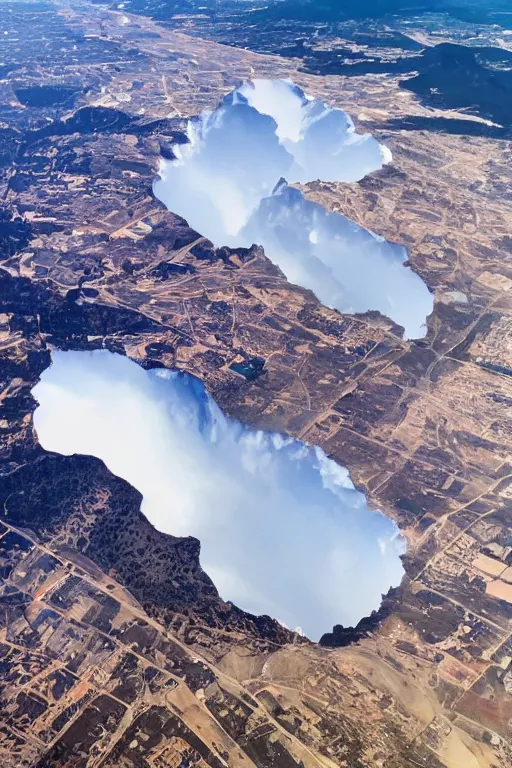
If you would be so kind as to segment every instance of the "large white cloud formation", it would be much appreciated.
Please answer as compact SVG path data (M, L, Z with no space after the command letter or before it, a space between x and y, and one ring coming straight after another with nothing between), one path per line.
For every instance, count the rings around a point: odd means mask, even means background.
M244 83L235 93L235 102L241 97L246 100L248 105L261 114L270 116L275 122L275 133L279 141L294 159L287 177L290 183L306 183L313 180L353 182L391 162L392 154L388 148L380 144L369 134L358 134L351 119L343 110L332 108L323 102L311 99L289 81L257 79L250 83Z
M351 120L343 111L307 97L289 81L257 80L243 85L225 98L217 110L203 113L199 119L188 123L190 144L175 146L176 161L161 161L160 177L154 184L155 195L171 210L187 219L190 225L218 245L249 247L253 242L262 245L268 257L279 266L290 280L314 291L323 302L343 312L364 312L377 309L404 327L407 339L421 337L425 334L425 322L433 307L433 299L422 279L405 265L407 253L404 248L388 243L340 215L328 213L320 206L305 200L300 191L288 190L282 179L292 183L303 183L316 180L354 182L391 161L391 153L371 136L357 134Z
M354 489L347 470L328 459L322 451L279 435L251 430L232 420L226 419L199 381L187 375L161 370L147 372L128 359L104 350L92 352L53 352L53 363L32 391L39 402L33 420L42 447L66 455L77 453L100 457L113 473L126 479L143 494L143 512L158 530L180 536L193 535L201 540L201 564L216 584L222 597L255 614L270 614L291 628L300 627L314 640L337 623L354 624L380 605L381 594L400 583L403 571L399 555L405 547L392 521L367 507L364 495Z

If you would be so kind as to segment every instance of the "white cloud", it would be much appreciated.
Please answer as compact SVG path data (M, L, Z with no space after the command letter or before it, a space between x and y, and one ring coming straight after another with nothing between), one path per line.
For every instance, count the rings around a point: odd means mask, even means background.
M424 336L426 316L432 311L432 296L419 276L403 265L407 257L406 249L376 236L340 215L327 212L322 206L305 199L299 190L283 184L270 196L262 200L258 209L252 214L240 235L245 244L255 241L263 243L266 251L292 282L312 289L323 304L336 308L343 312L364 312L370 309L378 310L404 327L408 339Z
M245 84L225 98L217 111L203 113L199 119L188 124L189 144L176 147L177 161L161 161L160 177L154 184L155 195L171 210L187 219L190 225L218 245L249 247L253 242L262 245L268 257L281 268L290 281L313 290L322 302L343 312L378 310L404 327L408 339L424 336L426 316L432 311L433 299L420 277L404 264L408 256L404 248L388 243L340 215L327 213L322 207L305 200L300 192L278 183L281 179L301 183L315 180L353 182L391 162L391 152L368 134L358 135L350 118L343 111L307 97L289 81L256 80Z
M67 455L75 453L94 455L102 459L112 472L126 479L143 494L143 512L158 530L180 536L193 535L201 540L201 563L224 598L255 614L268 613L292 627L299 626L314 640L335 623L353 624L379 606L381 594L400 582L403 571L398 555L404 548L393 523L367 507L363 494L355 490L346 470L328 459L321 450L310 448L282 436L252 430L225 418L198 381L186 375L159 370L147 372L128 359L106 351L86 352L53 352L53 365L45 371L33 392L40 404L33 418L42 447Z

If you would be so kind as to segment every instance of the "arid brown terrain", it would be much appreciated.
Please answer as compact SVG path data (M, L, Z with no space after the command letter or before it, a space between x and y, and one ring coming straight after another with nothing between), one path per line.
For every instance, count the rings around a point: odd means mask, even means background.
M301 72L296 60L260 55L177 34L151 20L105 10L102 6L64 0L54 3L0 3L0 15L9 20L0 69L0 320L1 426L0 527L1 604L0 757L1 766L116 768L210 766L384 768L506 768L512 764L512 385L512 227L510 143L495 138L404 130L392 126L409 116L469 120L465 114L427 110L390 76L318 77ZM160 535L140 514L140 494L93 457L50 455L39 446L32 424L33 388L55 349L94 349L104 347L126 354L144 366L178 368L200 377L225 412L251 425L281 431L318 446L349 469L356 486L397 523L408 540L404 583L385 597L381 610L355 628L327 627L320 645L311 644L267 617L253 617L224 602L199 566L199 541ZM242 80L254 77L290 77L309 93L342 108L393 151L393 164L353 185L313 183L303 190L310 198L409 249L410 263L436 297L425 340L404 343L400 328L376 313L351 317L323 307L311 293L290 284L260 249L217 249L159 203L151 192L160 157L185 138L186 118L210 107ZM239 375L230 366L257 360L258 377ZM40 88L48 88L44 107L36 101Z

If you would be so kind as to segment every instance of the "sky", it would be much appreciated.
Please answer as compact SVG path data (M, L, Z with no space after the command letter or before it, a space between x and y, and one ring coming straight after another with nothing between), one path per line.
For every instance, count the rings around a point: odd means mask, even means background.
M177 536L195 535L201 542L200 562L223 598L254 614L268 614L290 628L299 628L315 641L335 624L353 625L379 607L382 594L400 583L404 571L399 556L405 548L394 523L368 507L364 495L354 489L347 470L327 458L322 451L277 434L255 431L225 417L198 380L186 374L157 369L148 372L121 355L102 350L91 352L52 352L53 362L32 391L39 403L33 422L42 447L66 455L77 453L98 456L113 473L127 480L143 494L142 512L158 530Z
M378 237L338 213L329 214L320 206L305 199L299 190L287 190L286 182L303 184L320 179L326 182L353 182L393 161L391 152L368 134L358 134L346 112L308 98L288 80L257 80L243 85L225 98L217 110L203 113L199 119L188 123L189 144L175 146L176 161L161 161L160 177L154 184L155 195L172 211L184 217L192 227L219 246L248 247L254 243L262 245L268 258L278 265L290 281L312 290L325 305L353 314L376 309L405 328L405 338L422 338L426 331L426 318L433 309L433 297L420 277L404 264L408 258L406 249Z

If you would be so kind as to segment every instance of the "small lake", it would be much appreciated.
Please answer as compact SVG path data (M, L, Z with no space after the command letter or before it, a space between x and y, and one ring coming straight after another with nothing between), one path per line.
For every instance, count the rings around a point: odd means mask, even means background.
M39 403L33 418L39 441L45 449L67 455L84 454L101 458L112 472L129 482L143 494L142 512L158 530L177 536L196 536L201 542L200 564L214 582L223 598L254 614L269 614L290 628L300 627L314 641L335 624L353 625L379 607L383 593L400 583L403 573L400 557L405 545L393 522L367 506L365 496L354 488L347 470L327 458L322 451L277 434L253 430L225 417L199 381L186 374L157 369L148 372L126 357L103 350L91 352L52 352L53 362L32 391Z

